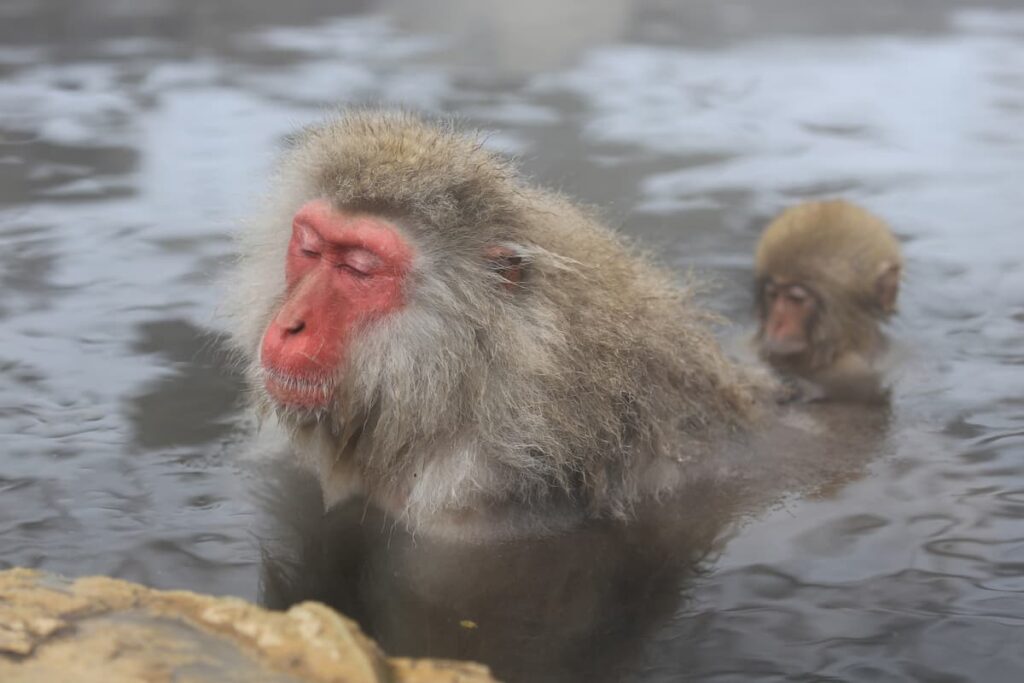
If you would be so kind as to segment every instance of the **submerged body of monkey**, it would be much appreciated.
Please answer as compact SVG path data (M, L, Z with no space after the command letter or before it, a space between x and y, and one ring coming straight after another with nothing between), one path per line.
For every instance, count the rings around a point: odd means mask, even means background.
M878 364L887 344L881 326L895 310L902 264L898 242L882 220L845 200L806 202L786 210L765 229L757 248L755 260L756 294L760 323L756 341L760 355L781 374L802 384L800 393L809 398L820 397L871 400L884 396L887 390Z
M694 304L691 292L625 244L587 212L562 197L526 184L508 163L482 147L478 138L404 114L364 112L348 114L302 133L284 158L269 211L244 234L234 284L235 343L247 361L253 393L264 413L276 413L298 450L317 470L328 504L355 492L415 525L431 520L464 521L484 512L504 518L554 506L598 516L626 516L637 502L669 490L723 438L742 433L758 410L764 380L732 364L709 332L709 316Z
M631 519L587 519L557 533L475 537L468 543L444 534L413 533L376 508L355 497L323 511L316 482L286 466L261 473L258 486L270 513L262 547L261 604L272 609L286 609L305 600L319 601L358 621L363 630L392 655L467 660L485 663L501 681L622 681L625 671L642 667L651 631L671 620L689 581L716 546L722 520L717 514L722 496L713 486L698 485L654 508L642 505Z

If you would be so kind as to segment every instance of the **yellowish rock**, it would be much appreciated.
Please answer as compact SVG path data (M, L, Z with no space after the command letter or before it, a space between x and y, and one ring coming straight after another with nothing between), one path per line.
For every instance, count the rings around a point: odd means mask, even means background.
M104 577L83 578L72 582L33 570L15 569L0 572L0 681L7 683L199 683L203 682L234 683L488 683L494 681L484 666L468 663L387 658L356 624L323 605L309 602L298 605L285 612L271 612L236 598L220 598L183 591L156 591L133 583Z

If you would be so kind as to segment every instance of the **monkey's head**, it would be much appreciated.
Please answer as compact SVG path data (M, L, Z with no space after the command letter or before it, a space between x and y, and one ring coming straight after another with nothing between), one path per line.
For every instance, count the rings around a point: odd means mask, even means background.
M846 351L870 355L879 341L879 324L895 311L902 263L898 242L883 222L865 210L846 201L806 202L786 210L765 229L757 248L755 260L756 298L759 317L757 340L762 356L777 366L799 373L813 373L826 368Z
M519 244L520 192L504 162L472 140L404 114L352 114L298 134L283 161L269 213L244 236L242 276L249 276L250 306L243 317L255 388L263 402L300 421L334 412L365 420L380 401L441 406L477 356L493 352L482 335L502 332L502 320L522 318L515 301L529 269L530 249Z

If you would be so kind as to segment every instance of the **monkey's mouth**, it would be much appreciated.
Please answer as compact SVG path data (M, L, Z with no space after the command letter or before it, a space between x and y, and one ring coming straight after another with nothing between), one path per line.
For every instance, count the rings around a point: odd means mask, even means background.
M307 376L292 374L264 366L261 370L262 383L267 392L274 401L285 406L311 409L324 408L330 403L335 389L335 382L332 377L318 376Z
M764 338L762 341L763 354L770 358L775 358L792 357L804 353L807 349L807 345L805 341L783 338L779 339L773 338Z

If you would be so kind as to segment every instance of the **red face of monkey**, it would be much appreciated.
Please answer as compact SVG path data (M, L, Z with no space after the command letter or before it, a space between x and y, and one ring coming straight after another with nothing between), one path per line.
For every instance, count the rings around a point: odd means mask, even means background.
M317 199L304 204L293 217L293 230L286 257L286 294L284 302L265 332L261 347L261 364L265 374L265 386L270 395L282 405L305 408L320 408L330 403L337 377L337 369L344 360L353 333L360 325L400 308L403 304L403 281L412 262L413 250L393 224L379 217L335 210L327 200Z
M762 319L760 332L762 349L769 356L790 356L802 353L809 349L811 342L811 327L819 307L816 297L804 286L796 282L768 278L762 289L761 315Z

